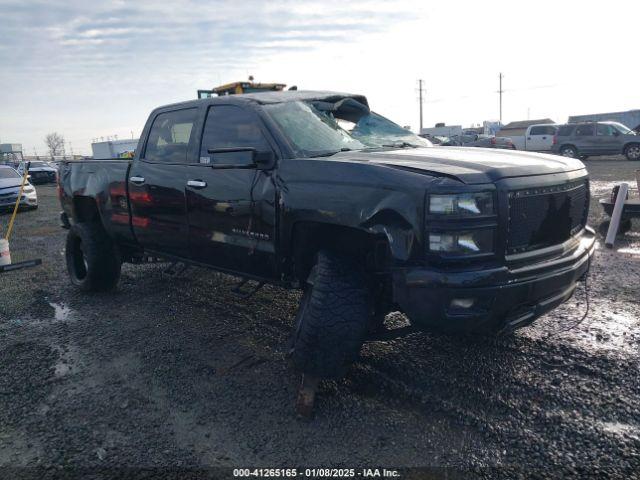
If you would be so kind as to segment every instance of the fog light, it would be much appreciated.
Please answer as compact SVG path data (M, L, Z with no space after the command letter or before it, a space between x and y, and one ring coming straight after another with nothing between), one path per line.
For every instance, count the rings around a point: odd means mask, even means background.
M472 308L475 303L476 299L472 298L455 298L451 301L450 305L450 309L468 309Z

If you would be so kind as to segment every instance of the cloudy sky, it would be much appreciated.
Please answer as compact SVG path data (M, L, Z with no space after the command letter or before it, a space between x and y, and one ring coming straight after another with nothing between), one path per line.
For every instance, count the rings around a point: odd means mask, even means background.
M196 97L196 90L254 76L256 80L282 82L304 89L327 89L366 94L374 109L401 124L418 129L417 78L425 79L424 126L440 122L467 126L498 117L498 72L504 72L504 121L548 117L565 122L567 115L640 108L640 66L637 36L640 4L637 0L563 2L559 1L400 1L358 0L288 1L174 0L170 1L0 0L0 142L22 143L27 154L44 153L43 136L53 130L63 134L74 153L89 153L92 138L117 135L120 139L138 135L152 107Z

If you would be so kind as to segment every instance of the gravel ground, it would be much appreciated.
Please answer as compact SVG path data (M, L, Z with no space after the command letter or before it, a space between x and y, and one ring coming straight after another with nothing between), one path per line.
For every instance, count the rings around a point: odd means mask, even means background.
M436 477L581 476L631 478L640 473L640 382L638 378L640 245L639 223L610 250L599 247L589 280L590 314L585 322L569 331L558 332L576 323L586 309L584 287L568 303L511 337L497 340L452 338L420 332L404 339L365 345L361 358L342 381L321 383L314 420L303 423L292 414L297 382L283 354L299 298L296 293L268 286L247 301L232 294L233 278L195 269L177 280L163 273L163 265L125 266L118 291L112 294L81 294L68 283L63 258L65 232L58 227L58 207L54 186L39 186L40 209L19 214L11 249L15 260L42 257L41 267L0 275L0 468L13 474L56 477L70 467L149 478L169 469L185 473L216 467L444 467L433 472ZM593 203L589 221L596 226L603 217L596 198L607 196L614 182L633 181L636 164L617 158L586 160L592 176ZM403 322L401 314L392 314L389 320ZM5 227L9 217L0 215L0 226Z

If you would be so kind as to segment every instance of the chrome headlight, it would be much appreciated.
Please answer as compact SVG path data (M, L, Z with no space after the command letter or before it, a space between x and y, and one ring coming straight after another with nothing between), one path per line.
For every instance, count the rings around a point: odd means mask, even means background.
M494 229L483 228L475 230L442 232L433 232L429 233L429 250L433 253L440 253L452 255L477 255L490 254L494 252Z
M26 193L30 193L34 191L35 190L33 186L30 184L26 184L23 189L23 192Z
M491 215L495 213L494 206L494 195L490 192L478 192L476 193L444 194L434 194L429 196L429 213L433 215L451 215L468 216Z

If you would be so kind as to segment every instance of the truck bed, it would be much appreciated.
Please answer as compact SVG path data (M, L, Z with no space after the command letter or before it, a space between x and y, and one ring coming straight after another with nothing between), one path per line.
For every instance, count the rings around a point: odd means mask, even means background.
M127 196L127 180L132 159L115 158L106 160L67 160L60 163L58 176L59 180L61 203L65 212L71 218L75 218L72 213L78 209L83 198L93 199L98 206L98 213L107 232L119 241L127 243L136 243L131 226L129 204Z

